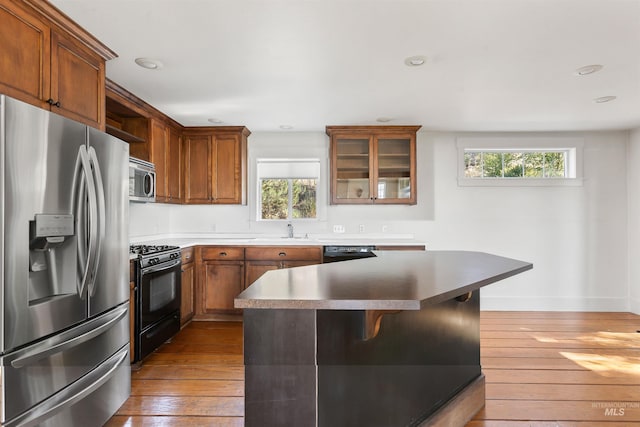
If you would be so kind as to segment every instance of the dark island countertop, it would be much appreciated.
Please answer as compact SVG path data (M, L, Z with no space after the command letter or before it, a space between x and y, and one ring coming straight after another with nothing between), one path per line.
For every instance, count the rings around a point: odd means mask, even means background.
M370 310L419 310L426 306L443 302L533 268L531 263L480 252L460 251L382 251L376 253L377 257L334 263L315 265L270 271L266 273L235 298L235 308L262 309Z

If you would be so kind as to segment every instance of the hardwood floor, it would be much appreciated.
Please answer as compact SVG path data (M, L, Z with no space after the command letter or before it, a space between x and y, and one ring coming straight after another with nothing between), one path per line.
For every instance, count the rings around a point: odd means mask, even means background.
M207 426L238 427L243 426L244 406L244 372L242 350L242 322L192 322L176 335L171 342L164 345L145 360L140 370L132 372L132 389L131 396L106 426L149 426L160 427Z
M466 427L628 427L640 425L640 332L640 316L627 313L508 312L481 312L481 361L486 380L486 405ZM140 370L132 373L132 395L107 425L111 427L122 426L243 426L243 402L242 324L237 322L192 322L173 339L148 358Z

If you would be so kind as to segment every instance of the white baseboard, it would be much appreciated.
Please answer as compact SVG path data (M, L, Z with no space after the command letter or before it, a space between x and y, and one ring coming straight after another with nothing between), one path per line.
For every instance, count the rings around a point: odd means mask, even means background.
M640 315L640 298L630 298L630 310L632 313Z
M485 296L481 295L480 302L480 309L488 311L583 311L606 312L632 312L640 314L640 300L635 300L635 304L626 298L583 298L561 297L499 297Z

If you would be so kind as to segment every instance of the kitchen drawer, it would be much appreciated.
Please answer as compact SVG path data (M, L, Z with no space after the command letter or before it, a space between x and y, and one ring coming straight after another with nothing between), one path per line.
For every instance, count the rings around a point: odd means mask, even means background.
M182 264L186 264L190 263L194 261L194 250L193 246L188 248L184 248L181 252L181 256Z
M226 247L209 246L201 248L201 260L216 260L220 261L237 260L244 260L245 254L245 249L242 247Z
M266 246L262 247L247 247L245 256L247 260L309 260L321 263L322 257L322 247L294 247L290 246L284 247L269 247Z

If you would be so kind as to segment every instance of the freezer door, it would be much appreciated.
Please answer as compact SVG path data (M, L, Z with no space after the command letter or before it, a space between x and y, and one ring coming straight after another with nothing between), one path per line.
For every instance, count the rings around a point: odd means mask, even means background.
M0 259L2 263L2 285L0 295L1 322L0 349L1 353L49 335L84 320L87 314L87 301L79 295L76 281L77 259L77 239L75 235L75 216L72 210L72 189L75 172L74 168L80 147L86 144L86 126L4 96L0 96L0 158L2 162L0 185L1 219Z
M89 153L92 167L96 174L96 183L97 191L102 200L100 227L104 227L99 243L95 274L88 286L89 296L89 316L94 316L108 309L129 299L129 257L128 226L129 222L128 183L128 173L129 145L116 138L94 129L89 128Z
M83 404L82 399L99 388L109 379L115 375L113 371L123 364L128 371L125 377L119 374L121 385L115 385L122 390L117 397L117 407L106 398L102 406L110 408L110 417L126 399L130 391L130 375L128 363L128 341L129 322L128 305L126 303L106 313L60 334L10 353L1 357L2 377L2 416L0 421L3 426L20 425L26 422L42 421L72 405L77 405L76 411L80 411ZM61 424L68 426L103 425L97 422L82 424L73 423ZM97 416L99 412L92 412ZM92 416L90 410L88 416Z

